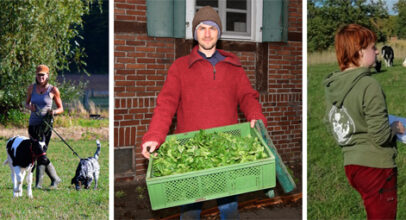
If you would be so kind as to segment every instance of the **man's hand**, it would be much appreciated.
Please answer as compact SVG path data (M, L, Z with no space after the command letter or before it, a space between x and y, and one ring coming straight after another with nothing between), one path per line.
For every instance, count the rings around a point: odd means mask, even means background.
M250 123L251 128L254 128L255 124L257 120L251 120Z
M150 154L155 151L157 146L158 146L158 142L154 141L149 141L145 142L142 146L142 154L145 158L149 159L150 158ZM148 152L147 147L150 147Z

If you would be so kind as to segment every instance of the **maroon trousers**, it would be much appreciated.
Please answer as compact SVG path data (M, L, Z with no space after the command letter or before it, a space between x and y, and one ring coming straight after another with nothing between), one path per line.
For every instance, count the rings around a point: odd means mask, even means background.
M375 168L356 165L347 165L345 168L345 172L348 180L352 187L356 189L360 194L364 202L364 204L367 214L367 219L396 219L397 205L397 168Z

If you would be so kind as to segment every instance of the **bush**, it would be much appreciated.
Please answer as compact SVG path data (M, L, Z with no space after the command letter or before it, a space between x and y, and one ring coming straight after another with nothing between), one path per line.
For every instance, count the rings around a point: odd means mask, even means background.
M29 118L29 114L25 113L22 111L18 109L11 109L4 115L0 115L0 123L6 125L6 126L10 125L18 127L27 127L28 125Z
M21 109L25 99L28 86L34 81L35 75L35 69L38 64L47 64L50 68L50 83L54 84L57 77L57 73L69 69L70 64L74 63L81 67L87 66L83 59L85 55L82 46L74 39L81 38L79 31L82 27L83 20L82 17L90 12L90 6L95 0L46 1L41 0L35 1L16 0L14 1L0 1L0 71L0 115L2 115L3 120L7 120L8 114L7 112L13 109ZM96 0L101 6L102 0ZM72 93L66 92L67 96Z

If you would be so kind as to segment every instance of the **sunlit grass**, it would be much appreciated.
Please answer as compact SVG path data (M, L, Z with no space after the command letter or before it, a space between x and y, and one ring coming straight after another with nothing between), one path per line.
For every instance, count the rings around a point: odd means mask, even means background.
M12 186L9 166L0 166L0 219L108 219L108 198L109 184L108 162L109 158L108 141L101 141L102 146L99 161L101 168L98 190L91 189L87 190L76 191L73 185L69 184L74 176L79 160L68 148L64 143L58 140L52 140L47 153L62 180L57 190L49 190L50 180L46 175L44 178L44 190L34 189L33 192L34 199L29 199L26 194L26 181L24 180L23 198L13 199ZM95 140L82 140L76 141L69 141L69 145L74 148L81 157L86 158L93 155L96 150L96 144ZM3 162L6 158L5 147L6 139L0 137L0 145L3 146L3 153L0 154L0 161Z

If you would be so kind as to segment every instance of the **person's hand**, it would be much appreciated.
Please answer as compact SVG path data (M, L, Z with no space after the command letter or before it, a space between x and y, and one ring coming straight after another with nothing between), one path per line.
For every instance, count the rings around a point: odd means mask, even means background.
M27 104L27 107L31 112L35 112L36 110L35 105L34 105L30 103L31 104Z
M405 128L403 124L399 121L394 121L391 125L392 130L396 133L402 134L405 133Z
M254 120L254 119L250 121L250 125L252 129L253 128L255 127L255 124L257 120Z
M47 113L48 115L53 116L54 116L54 111L51 109L49 109Z
M145 158L149 159L150 158L150 154L155 151L157 146L158 146L158 142L154 141L149 141L145 142L142 146L142 154ZM149 152L147 148L149 147Z

